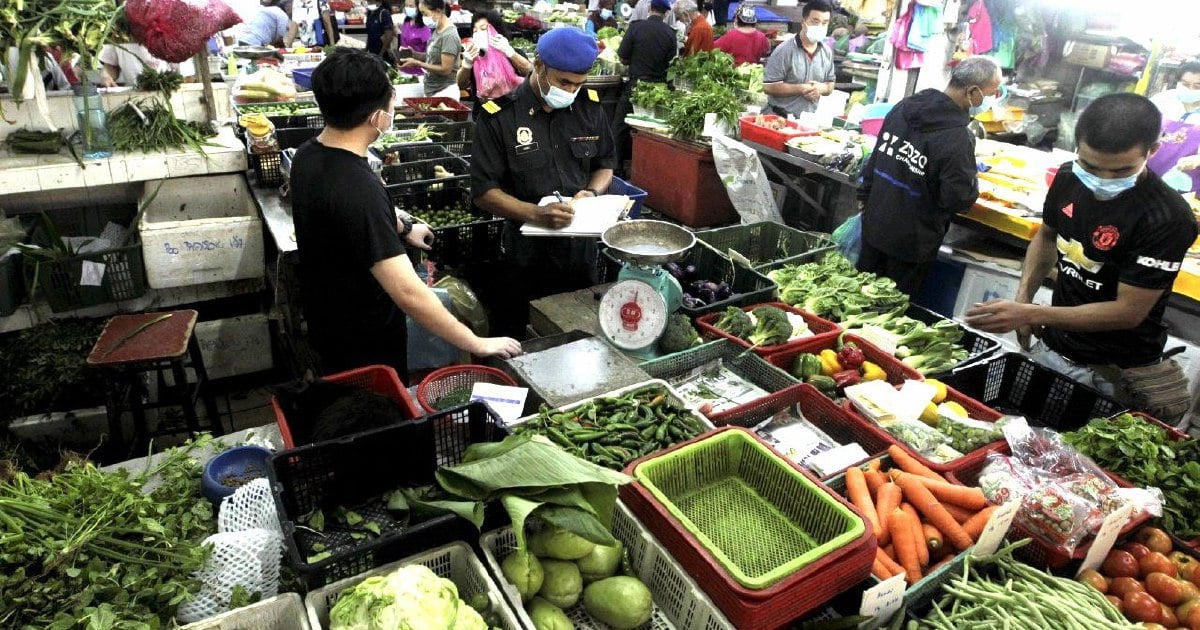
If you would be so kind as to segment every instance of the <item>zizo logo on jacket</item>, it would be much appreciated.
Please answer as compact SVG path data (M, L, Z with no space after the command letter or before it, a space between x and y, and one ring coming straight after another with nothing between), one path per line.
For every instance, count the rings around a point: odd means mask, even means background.
M906 165L913 174L924 177L928 158L907 140L901 143L901 138L885 131L880 139L880 144L876 149Z
M1172 262L1161 260L1147 256L1138 256L1136 260L1137 264L1150 268L1170 272L1177 272L1181 267L1181 262Z

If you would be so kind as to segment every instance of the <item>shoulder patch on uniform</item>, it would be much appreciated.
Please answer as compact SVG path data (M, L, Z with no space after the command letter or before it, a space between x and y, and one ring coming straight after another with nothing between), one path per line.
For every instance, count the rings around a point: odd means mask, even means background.
M594 102L599 103L600 99L598 93L595 89L588 89L587 91L589 99Z
M488 100L483 103L481 107L486 113L491 114L495 114L499 112L502 108L500 104L493 100Z

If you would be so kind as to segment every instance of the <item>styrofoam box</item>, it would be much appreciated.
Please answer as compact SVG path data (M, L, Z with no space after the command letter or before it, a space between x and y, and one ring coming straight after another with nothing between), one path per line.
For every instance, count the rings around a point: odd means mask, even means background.
M249 315L209 321L198 322L194 328L203 357L206 370L210 380L268 370L273 367L268 319L265 314L257 313Z
M163 180L161 187L155 181L146 184L142 200L145 210L139 225L148 284L155 289L202 284L263 276L265 267L261 218L244 174L227 174Z

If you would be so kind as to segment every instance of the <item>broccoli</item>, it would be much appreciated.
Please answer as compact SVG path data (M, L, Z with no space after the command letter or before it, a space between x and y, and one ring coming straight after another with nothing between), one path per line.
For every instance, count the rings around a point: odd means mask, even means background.
M793 328L785 312L778 308L771 306L762 306L754 309L753 314L756 321L755 331L750 335L748 340L755 346L767 346L785 343L789 340L792 334Z
M731 306L726 308L723 314L715 323L715 327L729 334L742 339L747 339L754 330L754 324L750 316L740 309L736 307Z
M669 354L682 351L701 343L701 339L687 316L681 313L670 314L664 333L659 342L659 348L662 354Z

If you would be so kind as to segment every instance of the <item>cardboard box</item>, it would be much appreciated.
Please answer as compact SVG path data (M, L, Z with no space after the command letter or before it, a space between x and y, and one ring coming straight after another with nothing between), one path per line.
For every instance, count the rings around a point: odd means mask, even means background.
M1064 60L1069 63L1080 66L1101 69L1106 67L1110 57L1114 51L1114 47L1103 45L1083 42L1075 40L1068 40L1064 46Z

